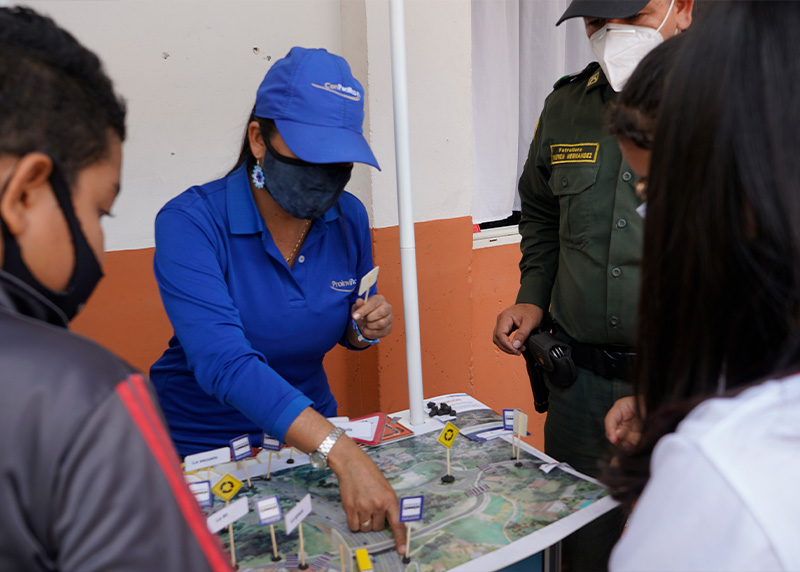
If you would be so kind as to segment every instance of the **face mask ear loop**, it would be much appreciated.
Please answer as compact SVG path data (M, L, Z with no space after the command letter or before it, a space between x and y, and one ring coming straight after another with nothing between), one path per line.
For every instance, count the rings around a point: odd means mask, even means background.
M660 33L661 30L664 26L666 22L669 17L675 2L675 0L671 0L671 1L665 16L662 22L658 28L656 29L656 33Z

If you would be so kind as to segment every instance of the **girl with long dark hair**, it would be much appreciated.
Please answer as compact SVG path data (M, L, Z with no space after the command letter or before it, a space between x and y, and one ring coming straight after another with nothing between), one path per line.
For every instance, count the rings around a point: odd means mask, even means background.
M717 3L683 42L664 91L654 137L648 185L635 390L643 419L643 435L633 452L615 457L608 481L617 499L635 506L626 532L612 555L611 569L660 570L800 570L800 492L800 327L800 191L800 46L795 37L800 21L800 3L755 1Z

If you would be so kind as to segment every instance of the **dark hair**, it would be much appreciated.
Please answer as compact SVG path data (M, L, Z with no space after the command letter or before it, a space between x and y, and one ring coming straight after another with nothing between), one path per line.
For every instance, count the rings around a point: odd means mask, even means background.
M643 58L616 99L609 104L607 115L607 129L611 135L626 137L642 149L650 149L662 96L667 81L670 67L688 32L671 38L658 46Z
M98 58L52 20L27 8L0 8L0 155L11 154L21 155L37 151L46 153L58 161L68 181L73 182L78 171L108 154L108 129L112 130L123 141L125 137L125 104L116 94Z
M262 137L267 141L273 134L278 133L274 120L270 119L257 117L252 112L246 123L245 129L239 155L232 169L226 174L229 175L244 164L249 164L254 162L254 156L250 148L248 133L249 124L253 121L257 120Z
M649 477L649 459L658 438L672 431L697 402L721 392L728 396L763 380L783 376L800 366L798 323L800 312L800 163L800 48L794 37L800 26L800 4L792 2L725 2L711 8L685 41L675 61L663 99L653 145L642 267L637 363L633 391L642 399L646 412L642 442L632 456L619 456L609 484L617 499L635 501Z

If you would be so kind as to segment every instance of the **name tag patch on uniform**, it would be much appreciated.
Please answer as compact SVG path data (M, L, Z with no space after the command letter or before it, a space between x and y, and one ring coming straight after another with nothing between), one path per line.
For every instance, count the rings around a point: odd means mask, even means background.
M583 143L579 144L550 144L551 156L551 164L578 163L595 163L597 159L599 147L599 143Z

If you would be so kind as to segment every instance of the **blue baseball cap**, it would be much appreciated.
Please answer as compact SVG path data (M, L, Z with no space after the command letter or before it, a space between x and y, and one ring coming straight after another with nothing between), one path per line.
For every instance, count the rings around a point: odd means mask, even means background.
M274 120L280 134L290 150L302 160L314 163L339 163L356 162L365 163L381 169L363 134L364 106L364 91L362 85L354 78L347 60L324 50L293 47L285 57L275 62L269 70L258 88L254 112L255 116Z

